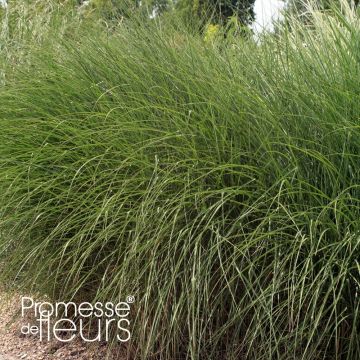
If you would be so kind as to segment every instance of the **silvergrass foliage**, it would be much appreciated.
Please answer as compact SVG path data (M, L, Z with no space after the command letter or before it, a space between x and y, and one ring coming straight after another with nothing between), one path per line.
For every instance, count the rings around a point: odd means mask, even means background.
M10 80L0 88L0 243L3 279L18 286L47 294L58 300L122 301L130 294L135 296L131 343L127 346L129 359L251 359L354 360L360 358L360 232L360 47L360 23L352 10L345 6L328 16L313 10L311 26L304 26L291 19L291 30L283 26L276 35L266 35L258 42L228 38L218 43L204 44L202 38L174 25L152 21L141 25L126 21L111 34L99 34L88 26L81 36L61 36L32 49L28 64L8 69Z

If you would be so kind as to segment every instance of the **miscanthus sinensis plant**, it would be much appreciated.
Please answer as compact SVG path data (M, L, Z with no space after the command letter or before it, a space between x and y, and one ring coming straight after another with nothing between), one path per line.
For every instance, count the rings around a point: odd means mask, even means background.
M360 229L360 24L352 9L344 5L327 17L313 11L311 25L304 26L292 18L290 27L280 28L276 35L267 35L258 43L247 40L217 40L212 44L169 23L124 21L110 36L88 30L80 36L52 37L56 47L48 42L32 51L28 64L11 69L11 81L0 88L0 240L2 275L7 282L49 295L55 300L118 301L131 294L136 297L132 319L132 339L127 348L130 359L360 359L359 327L360 323L359 281Z
M10 75L12 68L20 66L28 62L28 58L35 49L40 47L47 43L51 43L56 47L58 40L64 37L74 37L77 33L81 32L82 24L86 20L82 14L79 7L74 6L75 0L65 0L61 1L49 0L45 1L41 0L9 0L0 4L0 85L5 83L5 79Z

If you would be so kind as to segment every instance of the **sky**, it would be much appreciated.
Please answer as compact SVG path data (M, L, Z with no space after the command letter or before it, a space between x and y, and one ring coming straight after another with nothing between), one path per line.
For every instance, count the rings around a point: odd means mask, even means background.
M255 4L254 9L256 15L255 22L252 26L255 32L258 33L265 29L270 31L273 29L272 20L278 18L280 15L280 11L285 7L285 2L280 0L256 0Z

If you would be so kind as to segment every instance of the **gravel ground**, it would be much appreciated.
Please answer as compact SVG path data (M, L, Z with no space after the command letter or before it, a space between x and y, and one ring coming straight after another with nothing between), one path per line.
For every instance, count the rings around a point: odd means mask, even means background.
M4 356L0 354L0 360L14 360L15 358L8 355Z
M61 359L70 360L101 360L105 359L112 360L123 360L132 358L118 352L116 353L108 354L106 344L95 344L81 342L78 338L68 343L59 342L55 340L50 342L40 342L38 336L22 334L20 330L25 321L20 317L21 295L17 294L9 294L0 290L0 315L1 319L0 330L0 360L57 360Z

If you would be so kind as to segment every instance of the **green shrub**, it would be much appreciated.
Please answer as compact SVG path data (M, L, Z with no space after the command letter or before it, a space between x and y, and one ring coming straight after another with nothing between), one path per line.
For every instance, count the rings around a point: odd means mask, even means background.
M170 26L121 24L116 33L108 37L90 31L82 37L60 39L55 48L48 45L34 51L29 65L12 71L12 82L0 89L0 201L1 205L0 240L4 278L61 300L117 301L132 293L136 297L132 342L128 348L130 358L143 359L356 359L360 357L359 332L360 178L359 160L360 150L360 78L359 21L349 10L329 19L315 13L312 30L293 23L294 32L281 31L275 36L265 36L260 43L232 39L229 44L204 44L203 39Z

